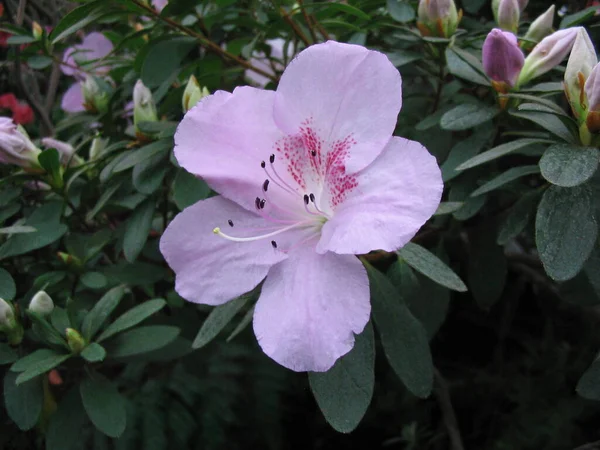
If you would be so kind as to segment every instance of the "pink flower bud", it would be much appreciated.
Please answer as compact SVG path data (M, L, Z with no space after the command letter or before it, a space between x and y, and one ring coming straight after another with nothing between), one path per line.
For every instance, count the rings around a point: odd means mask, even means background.
M557 31L548 36L535 46L531 53L527 56L522 70L517 81L517 85L522 85L533 79L547 72L562 62L562 61L570 52L580 27L575 27Z
M588 112L586 121L589 131L593 133L600 133L600 64L596 64L586 81L584 89L588 104Z
M491 31L486 38L483 47L483 52L482 56L484 69L489 78L497 82L506 84L512 87L515 83L524 64L524 54L518 46L516 36L509 32L505 32L497 28Z
M460 20L458 14L454 0L420 0L418 7L418 22L419 28L424 35L431 35L441 37L448 37L454 34Z
M40 151L31 141L23 129L15 124L12 119L5 117L0 117L0 163L5 164L12 164L29 168L38 167L37 157Z
M598 62L595 49L587 32L584 28L580 28L577 35L567 63L564 79L564 84L565 92L575 115L584 119L585 112L587 108L586 96L584 92L584 86L594 67Z
M517 0L500 0L498 5L497 16L497 21L500 28L513 32L517 30L520 18L520 8L519 4Z

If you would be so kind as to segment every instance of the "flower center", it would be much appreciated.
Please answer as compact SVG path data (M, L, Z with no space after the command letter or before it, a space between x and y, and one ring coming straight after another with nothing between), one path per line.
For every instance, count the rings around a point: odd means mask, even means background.
M270 240L272 247L287 253L292 250L318 237L324 224L331 218L330 214L324 211L319 205L319 200L313 192L301 192L302 188L293 186L282 177L275 166L276 155L271 153L268 162L262 160L260 164L266 177L261 187L261 195L256 197L254 203L257 213L265 222L265 226L246 228L236 228L232 219L227 220L230 227L246 234L258 233L254 235L237 236L223 232L220 227L215 227L212 232L223 238L235 242L251 242L261 240ZM272 239L278 236L283 240L281 241Z

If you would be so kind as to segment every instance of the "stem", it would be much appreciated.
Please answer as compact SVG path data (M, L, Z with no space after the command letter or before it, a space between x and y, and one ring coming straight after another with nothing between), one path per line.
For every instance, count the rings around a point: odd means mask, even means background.
M256 67L246 60L230 53L223 49L217 44L204 36L181 24L172 20L171 18L161 16L155 9L144 4L138 0L131 0L135 5L143 9L155 18L164 22L171 27L197 39L200 43L200 45L222 57L229 59L241 66L247 69L255 72L266 77L275 82L278 82L278 77L261 69Z
M291 18L284 9L283 7L279 7L279 11L282 17L290 26L299 39L301 39L307 47L311 45L310 41L298 26Z
M450 441L450 448L453 450L464 450L464 447L458 425L457 419L452 404L447 383L437 368L434 368L434 376L437 386L435 393L442 413L443 419Z
M318 38L314 28L314 25L305 8L303 0L298 0L298 3L301 9L303 16L308 28L314 43L318 43Z

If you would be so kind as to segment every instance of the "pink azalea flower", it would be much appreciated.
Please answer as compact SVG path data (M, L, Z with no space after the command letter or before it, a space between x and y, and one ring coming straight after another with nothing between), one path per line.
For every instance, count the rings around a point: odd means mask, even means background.
M392 136L402 101L400 75L385 55L360 46L330 42L312 46L300 53L285 70L276 92L247 87L236 88L233 93L218 91L202 100L184 116L175 136L175 154L180 166L202 178L221 195L199 202L183 211L170 223L161 240L161 251L176 274L176 291L188 301L218 306L254 288L266 277L254 314L253 328L263 352L282 365L296 371L326 371L354 346L354 336L363 330L370 317L369 283L365 268L355 255L378 249L392 251L406 244L437 209L443 188L440 171L434 157L419 143Z

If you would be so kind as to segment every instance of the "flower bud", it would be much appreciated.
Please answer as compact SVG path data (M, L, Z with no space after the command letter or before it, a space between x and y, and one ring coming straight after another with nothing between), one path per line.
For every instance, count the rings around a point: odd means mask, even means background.
M564 86L565 92L575 116L584 120L587 112L587 101L584 86L594 67L598 62L595 50L587 31L581 27L578 32L570 55L567 64L564 79Z
M43 34L43 30L39 23L38 24L35 20L32 24L32 34L34 38L38 40L41 39L41 38Z
M517 85L520 86L541 75L547 72L559 64L569 53L573 45L580 27L575 27L556 31L539 42L525 60L524 66L517 81Z
M0 117L0 163L17 165L24 168L40 168L37 159L41 151L32 143L24 129L14 123L12 119L5 117Z
M99 80L92 76L87 76L84 82L81 84L82 92L84 99L84 106L86 110L101 114L106 112L108 108L109 98L108 93L100 87Z
M54 308L54 304L52 298L44 291L39 291L34 295L29 304L29 310L42 316L47 316L52 312Z
M586 97L587 95L588 111L586 121L587 127L591 133L600 133L600 64L596 64L586 81L584 88Z
M211 94L206 87L201 88L196 78L192 75L191 75L186 86L182 99L182 105L184 113L193 107L203 98Z
M4 299L0 298L0 329L7 328L9 327L11 322L14 321L14 312L12 306L7 302Z
M18 345L22 340L24 333L23 327L22 326L15 315L14 308L7 302L4 299L0 298L0 331L5 333L10 344L13 345Z
M517 0L499 0L497 9L496 14L496 19L500 28L507 31L516 32L519 24L521 10L519 4Z
M106 147L109 140L101 138L99 133L92 141L89 152L89 157L90 161L93 161L100 157Z
M518 46L517 39L514 34L495 28L488 34L483 45L482 57L484 70L488 77L499 84L510 87L514 86L524 63L524 54ZM496 90L507 91L507 89L498 89Z
M456 8L454 0L420 0L418 7L418 20L417 24L422 35L426 36L449 37L453 35L460 21L460 16Z
M551 5L549 9L541 15L534 20L531 24L525 36L525 40L532 41L536 43L540 42L543 38L551 34L555 12L555 6Z
M153 122L158 121L156 107L150 90L145 86L141 80L138 80L135 85L133 93L134 109L134 124L137 130L138 124L142 122Z
M66 333L67 343L69 347L72 352L77 354L81 352L87 345L86 341L81 335L78 331L72 328L67 328L65 332Z
M78 157L74 154L75 148L70 144L50 137L46 137L41 139L42 144L47 148L54 148L59 152L60 156L60 160L63 165L65 165L76 159Z

